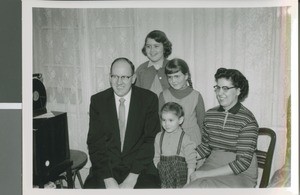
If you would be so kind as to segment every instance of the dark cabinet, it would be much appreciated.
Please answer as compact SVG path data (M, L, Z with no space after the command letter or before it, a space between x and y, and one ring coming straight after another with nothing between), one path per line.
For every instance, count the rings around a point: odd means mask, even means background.
M72 161L70 160L69 139L68 134L67 113L57 112L52 112L54 116L50 116L43 118L34 118L33 121L33 185L37 185L42 188L43 186L50 181L56 181L62 173L66 172L67 179L69 188L72 188L72 184L71 171Z

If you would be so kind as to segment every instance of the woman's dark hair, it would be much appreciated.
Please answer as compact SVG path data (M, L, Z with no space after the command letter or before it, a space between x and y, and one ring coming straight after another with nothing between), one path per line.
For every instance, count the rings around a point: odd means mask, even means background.
M157 30L153 30L155 31L152 31L146 36L144 45L142 49L142 53L146 56L147 56L146 51L146 43L148 38L154 39L156 42L161 43L163 44L164 52L164 57L167 58L172 52L172 44L169 40L164 32Z
M239 88L240 88L240 95L238 96L238 100L241 101L242 101L248 96L249 88L248 80L245 77L241 72L235 69L233 69L219 68L216 73L215 76L215 80L217 83L217 80L221 78L225 78L231 81L234 87Z
M168 102L164 104L161 109L161 113L164 112L172 112L179 118L184 116L184 113L183 108L180 104L173 102Z
M171 60L166 64L165 71L165 75L172 74L176 73L180 71L184 74L188 74L188 78L187 80L189 84L189 85L192 89L193 87L191 79L191 76L189 68L187 64L184 60L177 58L175 58Z

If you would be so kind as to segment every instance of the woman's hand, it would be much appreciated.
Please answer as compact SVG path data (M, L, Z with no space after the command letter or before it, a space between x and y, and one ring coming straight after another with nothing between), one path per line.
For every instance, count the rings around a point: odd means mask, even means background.
M192 173L190 177L191 181L193 181L200 178L209 177L213 177L227 175L234 174L232 170L229 166L230 165L225 165L225 166L214 169L204 171L198 170L193 173Z
M193 181L200 178L204 177L205 173L204 172L206 171L196 171L192 173L190 177L190 181Z

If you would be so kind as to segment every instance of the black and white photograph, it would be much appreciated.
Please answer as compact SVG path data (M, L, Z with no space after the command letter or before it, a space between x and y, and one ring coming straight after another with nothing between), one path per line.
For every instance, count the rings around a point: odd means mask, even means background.
M172 189L177 193L215 193L215 190L223 189L230 194L237 188L247 194L259 192L263 188L267 188L270 194L278 191L282 194L298 191L298 174L292 174L294 170L298 171L298 133L292 123L292 109L295 104L295 89L291 87L294 76L295 66L292 55L295 7L293 2L261 5L246 3L211 3L205 4L200 1L155 1L151 2L115 1L92 2L74 1L23 1L23 144L23 194L59 193L120 193L116 189L126 190L133 189L154 190L159 193Z

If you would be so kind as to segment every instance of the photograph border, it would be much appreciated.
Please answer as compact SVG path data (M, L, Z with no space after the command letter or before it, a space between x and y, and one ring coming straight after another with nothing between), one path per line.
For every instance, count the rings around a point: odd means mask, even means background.
M32 166L32 134L30 130L32 129L32 77L33 52L32 27L32 9L37 7L44 8L171 8L195 7L198 8L207 8L252 7L265 7L290 6L291 16L291 76L292 93L291 98L292 143L291 172L292 173L299 173L299 157L298 152L299 148L298 137L299 139L298 130L298 81L298 66L298 8L297 1L240 1L236 0L228 1L150 1L39 1L23 0L22 3L22 92L23 96L22 111L22 155L23 161L22 165L23 177L23 195L48 194L52 194L54 189L36 189L32 188ZM291 187L287 188L283 188L261 189L209 189L166 190L157 190L151 189L143 190L142 194L165 193L180 194L187 193L196 194L200 193L209 194L252 194L250 195L262 193L267 194L297 194L299 191L299 174L296 176L292 174L291 181ZM64 189L66 190L56 190L54 194L83 194L81 193L96 194L102 193L109 194L121 193L119 190L104 190ZM141 190L125 190L125 193L136 194L140 194Z

